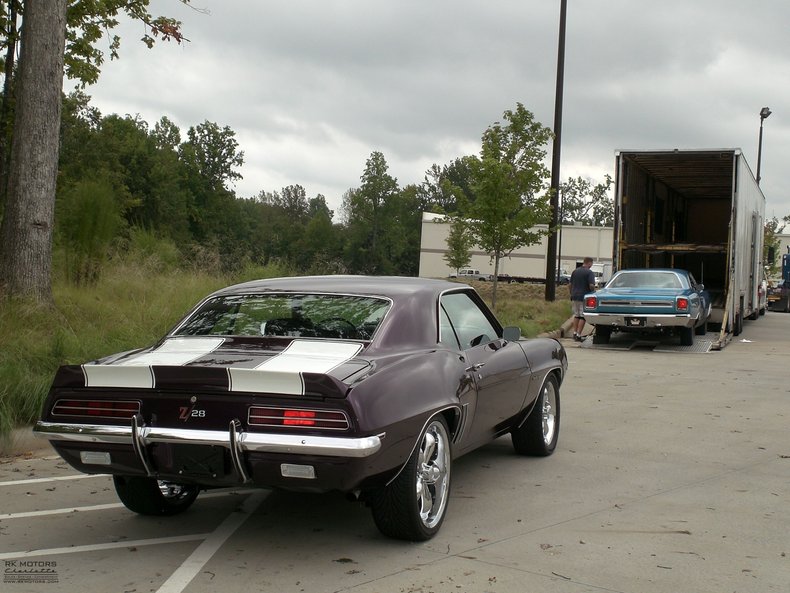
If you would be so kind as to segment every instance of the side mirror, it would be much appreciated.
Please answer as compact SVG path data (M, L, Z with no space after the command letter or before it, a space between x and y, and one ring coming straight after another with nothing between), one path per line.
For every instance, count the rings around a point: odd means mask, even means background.
M517 326L508 326L503 328L503 339L509 342L514 341L520 340L521 336L521 329Z

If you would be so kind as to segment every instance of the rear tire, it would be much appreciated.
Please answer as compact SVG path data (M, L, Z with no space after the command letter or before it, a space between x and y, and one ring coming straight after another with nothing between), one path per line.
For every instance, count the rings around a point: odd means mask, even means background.
M611 332L611 327L595 326L595 330L593 336L593 344L608 344L610 340Z
M684 328L680 328L680 344L683 346L692 346L694 341L694 332L692 328L682 327Z
M451 443L446 422L442 416L436 416L431 420L419 439L419 443L398 476L380 491L373 495L371 508L375 524L382 533L389 537L411 541L426 541L437 533L445 517L449 498L451 470Z
M705 321L705 322L695 328L694 333L697 335L705 335L707 332L707 321Z
M548 375L537 401L529 415L523 423L511 431L512 440L515 451L520 455L539 456L547 456L553 453L557 445L560 425L560 394L557 380L554 375Z
M129 510L142 515L168 516L180 513L190 507L197 497L199 490L198 486L172 483L152 478L112 476L117 494L121 501Z

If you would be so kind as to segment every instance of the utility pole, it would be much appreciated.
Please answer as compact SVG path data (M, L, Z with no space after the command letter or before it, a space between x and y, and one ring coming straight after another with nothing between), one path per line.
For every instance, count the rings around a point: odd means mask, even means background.
M551 217L547 246L546 265L546 278L545 301L554 301L556 296L557 232L559 201L559 186L561 143L562 109L563 99L566 19L567 0L561 0L556 86L555 99L554 134L552 161L550 193Z

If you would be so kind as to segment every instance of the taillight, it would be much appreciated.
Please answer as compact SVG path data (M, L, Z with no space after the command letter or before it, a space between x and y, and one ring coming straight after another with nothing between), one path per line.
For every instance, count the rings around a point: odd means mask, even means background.
M597 306L597 297L595 296L587 296L584 304L585 308L591 309L595 309Z
M349 430L349 422L345 412L338 410L323 410L254 406L249 409L248 416L248 425L254 426L300 428L312 428L334 430Z
M63 399L58 401L53 405L52 414L56 416L89 417L119 419L130 419L140 412L140 401L116 401L94 400Z
M676 307L678 311L688 311L689 307L689 299L685 297L678 297L676 301Z

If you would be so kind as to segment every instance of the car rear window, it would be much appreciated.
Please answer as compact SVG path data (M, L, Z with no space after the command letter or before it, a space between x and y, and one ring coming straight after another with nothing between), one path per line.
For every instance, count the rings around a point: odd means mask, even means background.
M348 295L308 294L221 295L207 301L177 328L173 335L271 336L308 337L340 339L370 340L391 305L388 300L372 297Z
M658 288L679 289L683 287L679 277L676 273L667 272L639 271L641 272L627 272L616 275L607 286L607 288Z

